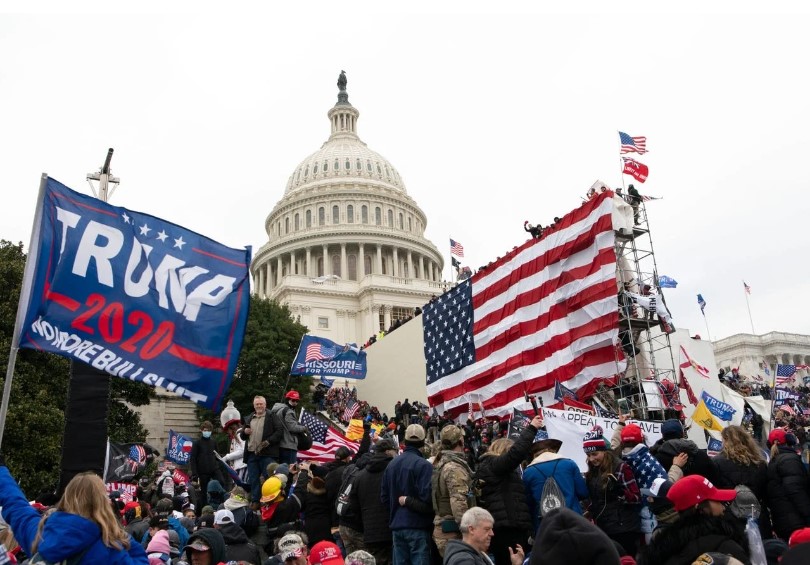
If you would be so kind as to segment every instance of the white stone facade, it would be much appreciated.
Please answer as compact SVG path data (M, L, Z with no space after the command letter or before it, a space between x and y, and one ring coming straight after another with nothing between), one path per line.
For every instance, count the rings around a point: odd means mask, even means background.
M765 376L763 364L767 365L772 376L777 364L789 365L810 365L810 336L806 335L781 332L770 332L762 335L757 335L742 333L718 340L713 343L718 366L726 370L739 367L741 374L745 376L754 375ZM803 377L808 374L808 370L798 370L796 382L801 383Z
M265 226L269 241L258 250L251 265L254 293L287 305L312 334L341 343L364 343L369 336L389 327L394 320L404 318L446 289L442 279L443 259L436 246L423 236L428 218L408 194L397 170L384 158L367 147L357 135L358 111L348 103L348 96L342 91L338 103L327 112L332 133L321 148L300 163L289 178L284 195L266 219Z

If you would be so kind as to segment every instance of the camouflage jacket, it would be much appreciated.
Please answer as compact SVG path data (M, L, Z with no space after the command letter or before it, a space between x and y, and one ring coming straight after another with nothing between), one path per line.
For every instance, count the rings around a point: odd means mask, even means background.
M472 492L472 472L466 461L463 453L445 450L441 452L441 458L434 468L431 482L432 490L433 508L435 513L434 524L439 524L445 520L452 519L459 523L464 512L475 504Z

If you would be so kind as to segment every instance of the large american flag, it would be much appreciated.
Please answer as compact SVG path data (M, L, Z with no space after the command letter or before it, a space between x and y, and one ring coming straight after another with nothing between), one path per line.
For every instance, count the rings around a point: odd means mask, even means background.
M647 152L646 147L646 136L631 136L623 132L619 131L621 146L621 154L636 152L640 154L643 154Z
M327 359L330 359L336 356L337 350L334 348L324 346L319 343L312 343L307 346L306 351L305 362L316 361Z
M447 411L455 417L463 415L470 401L480 402L487 416L508 416L516 408L524 410L530 408L523 395L540 392L544 401L552 401L555 380L574 390L595 388L601 379L612 378L617 372L618 311L616 304L616 261L611 216L613 208L612 193L606 191L565 216L544 239L531 239L486 269L447 292L423 309L424 339L429 404L441 413Z
M775 380L777 386L782 385L794 380L797 369L805 369L809 367L806 365L787 365L777 364Z
M334 461L334 453L339 447L344 446L356 453L360 444L346 439L344 435L305 410L302 410L300 419L301 423L309 429L312 436L313 442L311 449L298 452L298 458L301 460L315 461L320 463L324 463Z
M456 241L451 238L450 243L451 255L455 255L462 258L464 257L464 250L463 245Z

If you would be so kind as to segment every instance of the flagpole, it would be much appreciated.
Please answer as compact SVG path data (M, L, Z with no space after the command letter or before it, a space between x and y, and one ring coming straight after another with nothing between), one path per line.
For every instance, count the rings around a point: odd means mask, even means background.
M10 348L9 357L0 410L0 447L2 442L10 399L13 377L19 345L21 331L30 301L33 280L39 253L39 243L41 229L44 201L44 195L48 178L47 174L43 173L41 179L32 228L31 237L21 285L16 318Z
M754 329L748 296L748 293L745 281L743 281L744 287L744 293L749 316L749 320L751 325L752 333L753 335L757 335Z
M624 177L624 164L623 159L621 156L621 136L619 131L617 129L617 133L620 137L620 145L619 149L620 151L619 155L620 171L620 176L622 183L623 188L622 192L626 194L626 185Z
M710 342L712 342L712 340L709 329L708 321L704 311L702 309L702 314L704 318L704 320L706 327L707 331L707 335Z

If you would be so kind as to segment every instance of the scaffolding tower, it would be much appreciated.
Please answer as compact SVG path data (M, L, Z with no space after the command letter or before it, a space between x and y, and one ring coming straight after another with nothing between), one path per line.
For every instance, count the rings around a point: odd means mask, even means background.
M635 418L659 420L675 416L676 412L671 412L673 401L679 402L677 375L669 335L674 329L660 319L659 315L644 308L625 292L641 295L666 304L660 285L645 201L642 196L636 204L629 200L633 211L633 227L616 230L615 239L617 294L617 307L619 311L619 342L616 348L616 382L600 385L595 394L596 400L609 411L618 414L632 414Z

